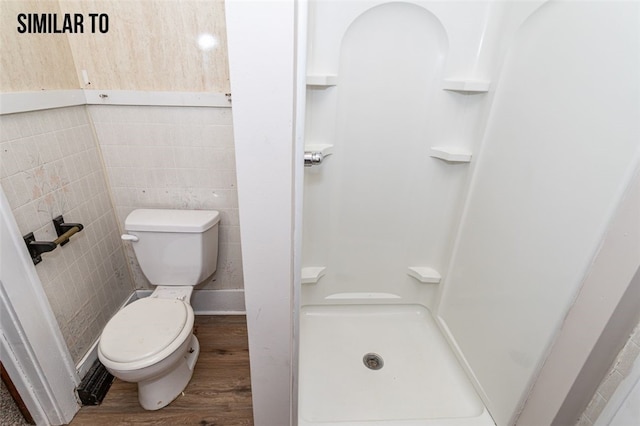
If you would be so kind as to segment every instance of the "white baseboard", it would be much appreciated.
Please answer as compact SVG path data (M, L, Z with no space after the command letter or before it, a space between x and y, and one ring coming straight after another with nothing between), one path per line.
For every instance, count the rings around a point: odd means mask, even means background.
M244 300L244 289L229 289L227 290L194 290L191 300L191 305L194 311L195 315L246 315ZM149 297L153 290L137 290L136 293L139 298Z
M233 289L231 290L194 290L191 300L191 304L196 315L246 315L244 300L244 289ZM97 350L99 338L96 339L88 351L76 366L76 370L80 378L83 378L98 357ZM151 294L153 290L135 290L122 305L120 309L132 302L141 298L147 297Z
M244 289L231 289L229 290L195 290L191 299L191 304L196 315L246 315Z

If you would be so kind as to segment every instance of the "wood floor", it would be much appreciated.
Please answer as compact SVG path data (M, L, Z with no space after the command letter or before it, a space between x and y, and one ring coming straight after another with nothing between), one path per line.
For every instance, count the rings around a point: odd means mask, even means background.
M139 406L137 396L137 385L116 379L104 400L100 406L86 406L81 409L70 424L71 426L86 425L96 426L105 425L177 425L222 426L240 426L253 425L248 346L246 320L244 316L195 316L195 332L200 344L200 353L192 379L182 395L165 408L157 411L146 411Z

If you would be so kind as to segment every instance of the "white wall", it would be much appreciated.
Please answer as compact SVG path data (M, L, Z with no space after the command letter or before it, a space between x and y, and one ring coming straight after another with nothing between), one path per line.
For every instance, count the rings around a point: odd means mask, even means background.
M226 2L229 57L233 103L242 250L251 369L254 421L257 426L277 426L290 424L292 404L292 349L293 305L292 301L294 225L294 152L295 34L294 30L295 12L294 1L231 1Z
M467 203L456 249L438 313L449 330L478 380L486 403L498 425L510 424L577 293L632 172L640 138L639 114L638 4L611 2L578 3L552 2L543 6L520 28L502 71L482 152ZM602 31L602 22L607 22L608 31Z

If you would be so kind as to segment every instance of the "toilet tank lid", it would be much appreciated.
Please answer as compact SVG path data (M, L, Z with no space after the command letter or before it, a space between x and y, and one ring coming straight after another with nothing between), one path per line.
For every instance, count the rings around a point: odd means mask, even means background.
M209 210L183 210L161 209L136 209L129 214L125 221L125 230L130 231L173 232L180 232L193 233L204 232L218 223L220 219L219 211Z

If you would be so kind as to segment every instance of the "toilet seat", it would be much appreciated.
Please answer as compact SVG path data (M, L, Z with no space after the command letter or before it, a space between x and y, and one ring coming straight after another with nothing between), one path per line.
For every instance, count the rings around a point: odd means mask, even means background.
M99 349L104 366L125 370L140 369L157 363L170 355L191 336L194 320L193 310L190 305L181 300L174 299L144 298L130 304L114 315L105 327L100 338Z

